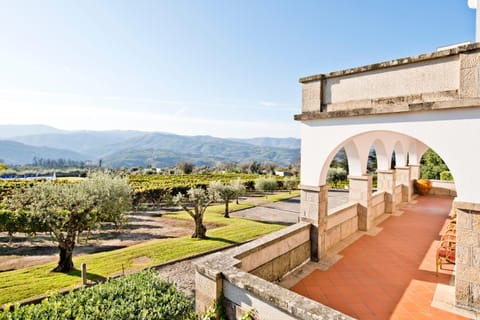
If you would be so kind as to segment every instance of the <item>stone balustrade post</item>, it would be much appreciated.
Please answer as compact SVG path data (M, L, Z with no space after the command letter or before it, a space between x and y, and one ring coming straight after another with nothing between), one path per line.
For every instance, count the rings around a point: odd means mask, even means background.
M312 261L317 261L326 255L326 226L328 210L328 185L316 186L298 186L301 190L301 198L300 221L312 223L311 233L310 237L311 241L311 257Z
M407 167L397 167L395 168L396 174L396 181L397 185L402 185L402 202L410 202L413 192L413 182L411 179L411 169L408 165Z
M409 165L410 169L410 194L412 197L415 192L414 185L415 180L421 179L420 178L420 165L416 164L411 164Z
M379 192L385 192L385 213L394 213L395 199L396 175L395 170L377 170L377 188Z
M358 229L362 231L368 231L373 224L373 218L371 213L372 185L372 175L363 175L361 176L349 176L350 185L349 186L349 200L352 202L358 202Z

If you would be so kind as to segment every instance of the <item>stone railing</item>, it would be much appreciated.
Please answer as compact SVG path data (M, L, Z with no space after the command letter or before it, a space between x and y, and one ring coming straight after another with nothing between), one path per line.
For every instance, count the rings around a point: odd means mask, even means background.
M329 250L341 241L358 231L358 203L350 203L336 208L335 207L334 211L329 211L329 214L327 218L326 235L326 249Z
M253 308L259 319L304 319L308 320L333 319L351 319L350 317L328 307L281 287L269 281L278 280L292 270L310 259L310 240L311 224L302 222L289 227L231 250L211 255L204 258L196 264L196 309L198 313L202 313L214 303L223 293L228 319L236 319L239 314Z
M432 184L432 188L428 194L435 195L447 196L456 197L457 195L456 189L455 187L455 183L452 181L434 180L430 180Z
M372 219L375 219L381 215L385 213L385 207L386 209L385 201L385 197L386 193L384 192L377 192L372 195L371 202L371 212L370 214Z

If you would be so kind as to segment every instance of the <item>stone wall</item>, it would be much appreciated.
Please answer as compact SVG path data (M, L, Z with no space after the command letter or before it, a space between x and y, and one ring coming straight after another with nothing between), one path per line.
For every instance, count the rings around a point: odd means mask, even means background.
M356 202L352 204L347 204L343 206L336 208L335 212L329 214L327 218L326 237L326 249L328 250L333 247L341 241L345 239L354 233L358 231L358 206Z

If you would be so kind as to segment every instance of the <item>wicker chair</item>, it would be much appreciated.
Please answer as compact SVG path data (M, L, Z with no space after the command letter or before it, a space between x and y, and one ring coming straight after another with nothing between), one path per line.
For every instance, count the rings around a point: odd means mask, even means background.
M442 264L447 263L455 264L456 246L456 241L451 239L445 238L447 239L442 240L440 243L439 247L437 248L436 261L436 274L438 277L438 273L439 269L442 269Z

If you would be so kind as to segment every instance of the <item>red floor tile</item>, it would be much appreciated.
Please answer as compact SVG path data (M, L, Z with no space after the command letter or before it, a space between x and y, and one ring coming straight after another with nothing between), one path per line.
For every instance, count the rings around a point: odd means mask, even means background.
M465 319L430 306L437 283L449 284L451 271L443 269L437 278L435 271L435 251L441 232L451 208L452 198L428 196L416 198L417 204L406 204L402 209L404 213L400 216L391 216L379 225L383 230L375 236L364 236L340 253L344 257L327 271L316 270L290 289L358 319Z

